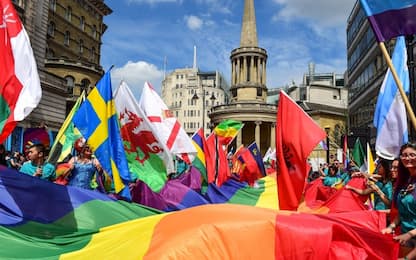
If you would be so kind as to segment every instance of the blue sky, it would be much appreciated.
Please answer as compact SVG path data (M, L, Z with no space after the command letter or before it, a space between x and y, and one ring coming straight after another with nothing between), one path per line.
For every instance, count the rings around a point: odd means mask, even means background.
M150 81L159 93L165 69L164 62L166 57L166 74L177 68L193 67L193 47L197 46L197 64L200 70L205 71L220 70L229 82L231 67L229 57L232 50L239 47L244 0L106 0L105 3L113 10L112 14L103 19L108 28L103 37L101 63L106 71L113 64L113 90L123 78L138 97L144 81ZM313 61L317 73L335 72L344 73L346 66L346 26L348 17L356 0L255 0L258 41L258 46L264 48L268 51L267 72L267 88L274 88L286 85L293 81L297 84L301 83L302 77L308 70L308 63Z

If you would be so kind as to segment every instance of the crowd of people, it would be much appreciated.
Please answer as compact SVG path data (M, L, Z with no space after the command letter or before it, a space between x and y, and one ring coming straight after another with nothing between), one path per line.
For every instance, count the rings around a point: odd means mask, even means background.
M361 172L359 168L353 160L347 166L335 159L331 164L325 163L320 166L319 171L313 174L314 178L309 178L309 182L317 179L321 179L323 185L338 189L342 187L351 191L360 197L368 198L372 197L372 209L387 212L387 227L380 231L384 234L392 234L394 239L407 249L403 254L405 259L416 259L416 144L408 143L401 147L399 157L391 160L380 157L376 159L375 171L369 174ZM349 185L350 180L356 177L366 179L366 186L362 189Z

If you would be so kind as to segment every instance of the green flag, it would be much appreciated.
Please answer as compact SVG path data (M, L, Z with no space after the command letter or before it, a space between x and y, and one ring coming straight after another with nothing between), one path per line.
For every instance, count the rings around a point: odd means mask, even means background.
M354 145L352 153L352 157L355 162L359 168L360 167L365 163L365 153L360 141L359 138L357 138Z
M72 120L73 116L85 98L85 94L83 91L82 93L74 105L64 122L57 135L48 157L48 162L55 164L62 161L71 153L74 143L77 139L81 137L81 133L74 126Z

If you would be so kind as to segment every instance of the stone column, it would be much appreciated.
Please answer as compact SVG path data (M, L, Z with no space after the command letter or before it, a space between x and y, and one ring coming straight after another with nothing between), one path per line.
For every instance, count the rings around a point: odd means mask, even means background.
M237 64L238 72L236 72L236 84L240 83L241 77L241 68L240 61L240 57L238 57L237 60Z
M236 140L236 149L237 149L241 146L242 142L242 133L243 129L241 129L237 135Z
M243 67L243 78L241 82L247 82L247 70L248 72L247 68L248 64L247 63L247 56L246 56L242 59L244 60Z
M262 122L260 121L255 121L255 140L260 151L261 148L260 147L260 126Z
M276 123L272 123L271 125L270 134L270 146L273 150L276 146L276 141L275 139L276 135L275 131L276 127Z

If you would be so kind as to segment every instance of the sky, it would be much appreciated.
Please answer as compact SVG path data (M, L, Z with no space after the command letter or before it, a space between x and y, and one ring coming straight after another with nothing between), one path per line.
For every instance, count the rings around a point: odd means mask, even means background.
M114 12L104 18L104 22L108 27L102 38L101 63L105 71L113 65L112 74L113 90L122 79L129 85L133 93L138 97L145 81L149 81L160 94L163 77L176 69L193 67L194 45L197 50L197 66L202 71L220 71L230 83L231 68L230 55L232 50L239 47L244 4L244 0L104 0ZM268 55L267 66L267 85L269 89L285 86L293 83L300 84L304 74L308 72L308 64L314 62L316 73L332 73L343 74L346 69L346 28L348 17L356 0L255 0L258 46L267 50Z

